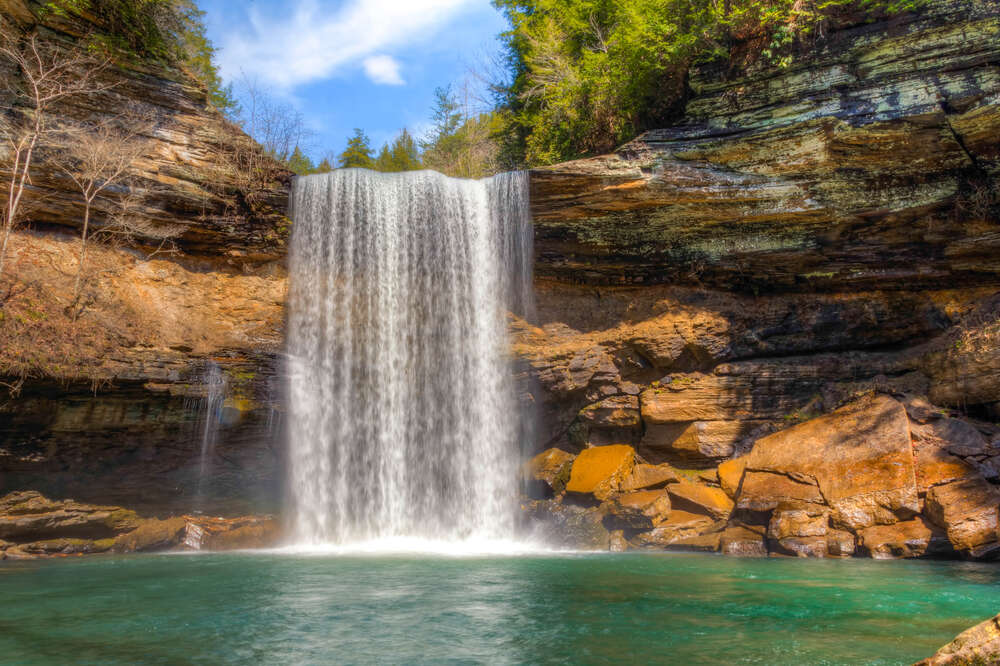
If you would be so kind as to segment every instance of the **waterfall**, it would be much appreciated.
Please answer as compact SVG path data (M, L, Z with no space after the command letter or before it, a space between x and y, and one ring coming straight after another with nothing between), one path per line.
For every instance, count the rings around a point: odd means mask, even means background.
M226 396L228 391L228 382L218 363L210 360L206 366L202 381L205 393L201 406L198 423L201 439L198 482L195 503L197 512L204 510L206 482L211 472L212 458L214 454Z
M502 174L482 181L452 179L430 171L389 174L349 169L296 179L293 191L289 331L290 502L295 537L300 544L347 543L400 536L449 541L510 538L513 534L516 505L519 420L507 347L506 312L531 313L532 234L525 173Z

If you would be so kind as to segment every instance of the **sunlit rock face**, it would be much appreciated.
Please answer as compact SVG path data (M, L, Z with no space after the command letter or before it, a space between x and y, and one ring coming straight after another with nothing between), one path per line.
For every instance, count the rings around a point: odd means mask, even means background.
M1000 111L1000 23L997 2L934 1L917 13L879 22L837 26L809 52L781 70L759 64L735 73L707 65L690 76L693 95L681 125L647 132L611 155L561 164L532 172L532 204L536 223L538 276L597 285L669 283L701 284L749 291L939 287L943 284L997 283L997 236Z
M704 468L747 451L759 437L829 411L861 390L882 389L928 395L935 404L960 407L988 421L1000 419L1000 248L996 231L1000 222L1000 22L997 2L929 2L919 13L868 22L841 17L813 47L782 69L760 61L745 67L702 66L691 74L692 95L684 119L675 127L650 131L611 154L531 171L536 248L537 321L516 328L515 350L522 361L522 385L539 417L537 450L556 444L574 452L587 445L630 443L648 461ZM608 405L628 399L637 403L638 423L605 418Z

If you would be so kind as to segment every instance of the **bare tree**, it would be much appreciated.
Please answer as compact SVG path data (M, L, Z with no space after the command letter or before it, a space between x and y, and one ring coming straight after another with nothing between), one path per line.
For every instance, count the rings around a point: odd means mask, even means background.
M288 104L277 100L265 91L256 79L252 79L244 73L238 82L238 92L243 101L238 118L239 126L249 135L272 157L281 162L287 162L296 147L306 148L305 144L311 137L301 113Z
M0 131L8 147L3 159L3 167L9 177L2 213L2 236L0 240L0 276L3 272L10 235L24 210L24 194L29 183L32 165L44 136L53 129L49 113L54 104L70 96L92 94L113 87L114 83L97 81L98 74L108 66L109 60L97 60L81 47L73 47L39 39L37 34L24 35L14 26L0 17L0 64L12 70L9 75L2 77L4 89L0 90Z
M149 149L148 140L142 136L151 130L152 122L133 111L126 111L120 115L95 124L62 127L60 134L60 150L55 158L57 165L76 185L83 199L83 213L77 273L73 293L73 304L79 301L88 247L88 238L95 201L100 197L113 197L120 208L124 202L134 208L134 187L127 187L134 163Z

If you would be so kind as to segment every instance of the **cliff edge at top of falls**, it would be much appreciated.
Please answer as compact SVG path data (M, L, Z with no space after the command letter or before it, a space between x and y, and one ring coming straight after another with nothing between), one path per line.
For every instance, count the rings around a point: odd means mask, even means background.
M536 229L536 276L594 285L691 284L746 291L846 291L1000 283L1000 5L994 0L933 0L916 12L885 20L840 26L787 68L757 67L728 76L722 66L706 66L691 72L692 97L681 125L647 132L613 154L533 170L531 195Z

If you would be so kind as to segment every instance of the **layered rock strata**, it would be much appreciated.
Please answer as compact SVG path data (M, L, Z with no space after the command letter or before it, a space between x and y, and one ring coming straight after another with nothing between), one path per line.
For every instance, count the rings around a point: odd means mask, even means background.
M23 560L109 553L148 552L171 550L228 550L265 547L277 544L281 531L276 521L268 516L246 516L229 519L200 516L174 516L163 519L143 518L134 511L115 506L92 505L71 500L53 501L34 491L22 491L0 497L0 560Z
M748 453L706 470L682 470L665 463L650 465L627 444L589 447L572 459L566 452L544 451L527 464L523 473L532 481L549 487L526 503L526 518L555 533L554 543L581 548L658 548L718 551L731 555L821 557L865 556L880 559L934 556L994 559L1000 556L1000 490L990 482L1000 476L1000 427L956 417L914 396L870 394L826 414L758 439Z

